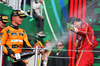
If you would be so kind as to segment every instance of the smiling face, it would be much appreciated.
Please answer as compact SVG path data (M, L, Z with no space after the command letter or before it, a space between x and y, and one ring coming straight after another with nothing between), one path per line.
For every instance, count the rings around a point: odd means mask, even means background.
M2 28L6 27L6 23L3 23L1 20L0 23L0 28Z
M12 19L12 24L16 26L21 25L23 20L23 18L19 16L13 16Z

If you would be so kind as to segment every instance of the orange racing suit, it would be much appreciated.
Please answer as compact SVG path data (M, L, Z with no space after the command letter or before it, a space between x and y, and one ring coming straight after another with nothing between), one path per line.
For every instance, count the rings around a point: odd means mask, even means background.
M31 48L32 47L29 42L26 34L25 30L22 29L11 24L11 25L3 29L2 28L1 35L2 33L1 41L1 45L4 45L6 48L3 49L4 53L10 55L11 54L22 53L22 49L20 48L26 47L27 48ZM7 49L8 47L8 51ZM24 42L25 42L25 43L24 44ZM15 48L16 48L16 49L15 50Z

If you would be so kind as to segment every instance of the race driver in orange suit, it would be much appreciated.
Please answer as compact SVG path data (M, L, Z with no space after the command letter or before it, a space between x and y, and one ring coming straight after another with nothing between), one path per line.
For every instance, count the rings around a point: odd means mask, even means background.
M77 59L76 62L75 66L92 66L94 61L94 57L92 52L94 47L98 46L97 45L97 42L95 36L94 37L94 32L90 25L89 24L82 21L81 20L81 19L73 17L69 18L69 23L70 21L73 25L73 26L69 24L68 23L67 28L71 31L75 32L78 36L78 42L77 49L82 51L78 51ZM90 52L85 52L88 51Z
M0 45L1 43L1 39L2 35L1 31L5 26L6 28L6 24L8 21L9 23L8 18L6 15L2 14L0 14ZM4 66L3 62L4 58L4 56L1 58L3 59L2 62L2 66Z
M5 50L4 51L6 55L11 57L12 58L14 62L10 64L12 65L11 66L26 66L24 65L26 64L21 61L17 61L13 58L17 58L15 57L16 55L14 54L22 53L22 49L20 48L26 47L27 48L31 48L32 47L29 42L26 34L25 30L18 27L18 26L22 24L23 18L27 16L25 14L24 16L20 10L14 10L11 15L11 19L12 23L11 25L3 29L2 28L1 34L2 32L1 45L4 45L6 48L4 48ZM5 49L7 48L8 50ZM11 65L7 65L9 66Z

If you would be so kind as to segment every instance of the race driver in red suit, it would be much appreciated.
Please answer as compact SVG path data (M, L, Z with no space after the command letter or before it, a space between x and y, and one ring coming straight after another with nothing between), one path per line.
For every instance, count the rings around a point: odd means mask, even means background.
M77 59L76 62L75 66L92 66L94 61L94 56L92 52L94 47L98 46L97 45L97 42L95 36L94 37L94 32L90 25L89 24L82 21L81 20L81 19L73 17L71 17L70 19L69 17L69 22L73 23L72 24L72 25L68 23L67 28L71 31L75 32L78 36L78 40L77 49L82 51L78 51Z

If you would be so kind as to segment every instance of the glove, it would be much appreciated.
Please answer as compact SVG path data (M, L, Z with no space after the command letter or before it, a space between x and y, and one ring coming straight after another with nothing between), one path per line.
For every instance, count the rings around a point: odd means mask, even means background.
M67 23L67 29L74 32L75 30L71 25L70 23Z
M11 56L7 56L7 60L12 62L13 64L14 62L12 58L9 57Z

